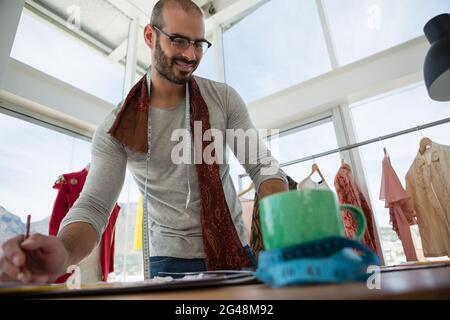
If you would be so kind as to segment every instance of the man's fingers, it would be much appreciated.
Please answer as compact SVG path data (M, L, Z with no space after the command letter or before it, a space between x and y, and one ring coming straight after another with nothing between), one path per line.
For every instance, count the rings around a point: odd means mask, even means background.
M45 248L49 241L47 237L40 234L33 234L30 238L21 243L21 248L25 250L30 251Z
M50 278L48 275L32 275L28 269L24 268L19 268L15 266L6 258L2 258L0 261L0 281L19 281L25 283L47 283Z
M4 257L0 259L0 270L1 276L0 274L0 279L11 280L18 280L18 274L20 273L20 269L12 264L6 257Z
M5 257L17 267L23 266L25 263L26 258L24 253L19 244L23 241L24 237L25 236L21 235L7 241L2 245L2 249Z

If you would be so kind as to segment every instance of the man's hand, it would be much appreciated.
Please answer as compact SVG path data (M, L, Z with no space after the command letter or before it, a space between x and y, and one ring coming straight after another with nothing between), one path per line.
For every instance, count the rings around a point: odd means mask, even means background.
M5 242L2 247L3 251L0 256L0 282L46 283L54 282L60 275L64 274L68 258L67 252L61 240L56 237L35 234L25 241L23 235L11 239Z
M279 179L269 179L271 180L264 181L260 186L258 192L258 200L260 200L267 196L281 192L288 191L288 184L283 181Z

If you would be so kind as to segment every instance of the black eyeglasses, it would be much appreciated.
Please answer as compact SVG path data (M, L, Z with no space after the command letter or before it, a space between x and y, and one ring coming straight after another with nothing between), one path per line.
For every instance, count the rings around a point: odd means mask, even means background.
M188 38L178 35L172 35L167 33L155 26L153 26L154 29L164 35L168 37L171 42L172 47L177 50L182 51L184 51L188 49L191 44L192 44L197 54L205 54L207 51L212 45L210 42L204 39L202 40L191 40Z

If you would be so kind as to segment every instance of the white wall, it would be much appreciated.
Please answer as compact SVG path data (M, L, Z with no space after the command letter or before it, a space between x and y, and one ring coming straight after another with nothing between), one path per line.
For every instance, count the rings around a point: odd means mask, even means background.
M0 101L5 107L34 117L56 125L62 126L82 134L91 136L95 128L115 106L107 102L33 68L18 61L11 58L6 70L3 86L0 91Z
M15 36L20 19L21 14L25 0L17 0L13 1L7 0L0 0L0 44L0 86L1 86L4 76L6 68L8 64L11 51L14 41Z

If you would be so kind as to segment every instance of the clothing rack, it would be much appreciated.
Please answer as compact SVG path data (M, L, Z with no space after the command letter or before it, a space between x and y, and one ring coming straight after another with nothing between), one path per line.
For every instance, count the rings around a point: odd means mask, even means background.
M408 129L371 139L361 142L349 145L339 148L320 153L302 158L294 160L281 164L280 163L280 168L281 168L308 161L315 161L316 159L324 157L333 154L351 150L359 147L379 142L403 135L415 132L419 132L426 129L448 123L450 123L450 118L446 118L441 120L422 125ZM248 176L247 174L243 174L239 175L241 179Z

